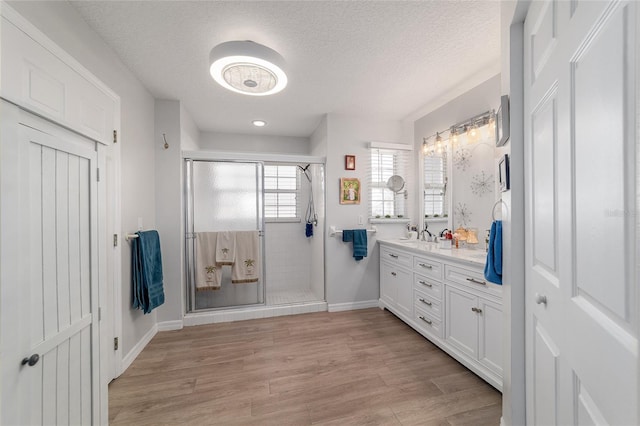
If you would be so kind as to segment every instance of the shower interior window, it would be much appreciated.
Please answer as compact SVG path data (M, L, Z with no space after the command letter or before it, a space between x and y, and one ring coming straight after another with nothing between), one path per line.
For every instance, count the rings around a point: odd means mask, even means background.
M300 210L298 203L300 184L299 174L296 165L271 164L264 166L264 203L265 221L270 222L277 222L300 221Z

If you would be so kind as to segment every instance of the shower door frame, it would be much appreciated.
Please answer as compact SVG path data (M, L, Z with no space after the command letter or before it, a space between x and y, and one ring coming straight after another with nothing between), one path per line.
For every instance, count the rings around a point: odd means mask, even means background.
M201 155L204 153L190 153L184 152L182 158L184 170L184 183L183 188L184 192L185 220L184 236L185 246L185 288L186 314L198 313L266 305L266 276L264 231L265 227L264 202L264 161L256 160L248 160L236 158L226 158L208 155ZM193 162L223 163L252 164L256 166L256 199L258 211L256 225L259 236L261 256L260 275L262 286L262 302L218 307L213 307L197 309L195 305L196 300L195 277L195 264L194 255L195 251L193 174ZM260 290L258 286L258 300L260 300Z

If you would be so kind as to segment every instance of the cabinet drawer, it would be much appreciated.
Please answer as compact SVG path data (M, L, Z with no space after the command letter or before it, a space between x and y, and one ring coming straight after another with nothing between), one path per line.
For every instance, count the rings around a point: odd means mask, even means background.
M440 301L424 293L414 289L414 299L415 309L419 309L428 313L436 319L441 320L442 318L442 312L441 305Z
M419 257L415 256L414 259L414 263L413 265L414 271L421 274L438 280L442 280L442 263Z
M462 285L481 291L501 297L502 293L502 289L500 285L494 284L485 279L484 274L482 270L467 269L455 266L445 265L445 280L454 283Z
M381 260L382 260L405 266L411 269L412 265L412 260L413 256L408 253L388 247L382 246L381 249Z
M429 296L438 300L442 300L442 284L438 281L429 278L422 275L416 274L414 272L414 289L420 291Z
M428 313L423 310L416 308L414 312L414 320L417 327L422 330L426 332L439 338L442 338L442 324L440 320L432 316Z

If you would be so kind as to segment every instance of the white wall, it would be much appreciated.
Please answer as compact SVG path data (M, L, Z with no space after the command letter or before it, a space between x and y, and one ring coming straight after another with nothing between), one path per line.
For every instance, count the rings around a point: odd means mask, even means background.
M155 190L156 194L155 203L157 218L157 229L160 235L163 263L165 302L158 310L158 321L181 321L183 316L183 258L182 183L181 153L182 137L188 130L182 127L183 109L179 101L171 100L155 100L155 159L156 170L155 179L156 185ZM163 133L166 137L169 147L165 150L164 145Z
M358 205L339 205L339 179L343 177L360 178L363 201L368 198L367 165L369 155L368 142L373 141L411 144L411 140L403 140L406 130L402 122L370 119L328 113L327 120L326 154L327 159L326 172L326 215L327 231L330 226L335 226L340 229L371 228L367 220L369 214L366 200ZM381 236L392 237L401 237L405 228L401 225L383 225L377 225L380 231L376 236L369 235L368 256L357 263L352 256L352 243L342 243L341 238L326 237L326 296L328 304L363 302L379 299L379 252L375 240ZM356 156L356 171L344 170L344 157L348 154ZM321 140L322 126L312 140ZM364 225L358 225L358 216L364 217ZM314 143L314 152L321 152L321 148Z
M282 136L252 134L236 134L212 132L200 132L199 148L203 150L209 150L235 152L244 152L294 154L309 154L309 138Z
M155 200L154 183L155 173L154 162L149 160L154 157L154 99L138 80L124 65L118 57L88 25L68 2L18 2L10 1L10 5L101 80L121 97L121 173L122 191L121 195L122 233L131 232L137 229L138 218L142 218L145 228L155 228ZM154 325L156 321L156 310L148 315L130 308L132 302L131 279L130 247L125 243L122 248L122 322L123 332L121 340L123 357L133 348Z
M200 131L193 120L191 116L181 102L180 107L180 116L181 134L180 141L182 150L198 150L199 148Z

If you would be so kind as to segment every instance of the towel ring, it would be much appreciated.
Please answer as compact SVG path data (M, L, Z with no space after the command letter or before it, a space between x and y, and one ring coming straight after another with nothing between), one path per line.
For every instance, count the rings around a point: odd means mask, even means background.
M494 221L496 220L495 213L496 207L502 204L502 206L503 204L506 208L507 206L501 198L493 205L492 212L492 220Z

